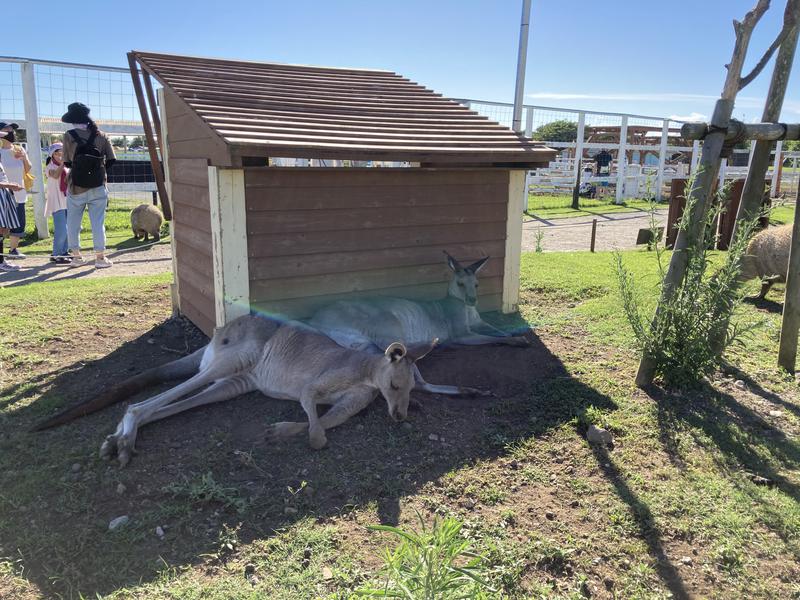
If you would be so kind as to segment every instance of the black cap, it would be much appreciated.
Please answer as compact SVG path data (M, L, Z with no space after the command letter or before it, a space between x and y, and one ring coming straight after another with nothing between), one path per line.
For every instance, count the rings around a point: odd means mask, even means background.
M84 124L89 122L89 115L90 111L89 107L82 103L77 102L68 105L68 111L61 117L61 121L65 123L69 123Z
M0 129L4 129L9 127L13 129L13 130L17 130L20 126L16 123L11 122L13 123L0 122Z

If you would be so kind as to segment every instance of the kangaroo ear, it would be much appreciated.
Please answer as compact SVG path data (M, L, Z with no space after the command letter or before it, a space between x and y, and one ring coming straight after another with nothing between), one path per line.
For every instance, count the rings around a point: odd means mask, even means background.
M491 257L487 256L481 259L480 259L467 267L466 270L476 275Z
M448 265L450 269L456 272L462 269L462 267L459 262L445 251L443 251L447 258Z
M393 342L385 351L385 355L390 362L396 362L400 360L406 356L407 352L406 347L402 343L398 342Z
M423 358L433 350L439 342L439 338L435 338L429 343L418 344L408 348L407 356L413 363Z

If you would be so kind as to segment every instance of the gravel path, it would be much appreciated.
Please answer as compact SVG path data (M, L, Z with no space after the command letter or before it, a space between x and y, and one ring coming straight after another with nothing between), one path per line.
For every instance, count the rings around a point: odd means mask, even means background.
M536 233L540 231L544 234L541 244L543 251L565 251L590 250L592 219L598 219L595 250L629 249L636 247L635 243L639 229L650 227L650 212L641 211L624 213L556 219L551 220L534 218L525 215L523 225L522 246L523 252L536 250ZM667 209L656 210L656 219L660 227L666 221Z
M10 261L22 268L17 272L0 272L0 287L12 287L29 283L70 279L133 275L150 275L171 271L171 245L167 239L153 246L133 248L108 252L108 256L115 263L112 267L104 269L95 269L92 252L84 252L84 258L91 259L85 266L73 267L53 264L49 262L49 257L43 256L29 257L25 259Z

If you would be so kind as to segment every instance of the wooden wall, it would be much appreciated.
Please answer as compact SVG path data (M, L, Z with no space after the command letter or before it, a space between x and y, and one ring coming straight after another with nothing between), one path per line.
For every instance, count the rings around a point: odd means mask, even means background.
M479 310L497 310L501 304L509 179L509 171L485 169L355 169L245 168L245 178L251 306L257 310L300 318L310 316L318 307L343 297L381 294L420 299L444 298L449 273L443 249L465 263L490 254L491 258L480 274Z
M181 312L209 336L215 327L214 283L212 265L211 225L209 207L209 195L208 160L204 158L186 158L182 152L187 134L185 118L187 110L173 94L167 93L163 109L166 113L169 150L168 154L171 189L173 245L176 263Z

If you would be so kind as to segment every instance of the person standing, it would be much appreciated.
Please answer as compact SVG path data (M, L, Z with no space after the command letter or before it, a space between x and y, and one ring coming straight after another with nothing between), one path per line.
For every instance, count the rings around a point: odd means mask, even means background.
M46 164L46 171L47 179L45 197L45 217L52 216L54 232L52 254L50 261L59 264L70 264L71 260L68 255L67 228L67 177L69 171L63 162L62 143L54 143L48 149L48 156Z
M65 134L63 144L63 162L70 169L67 181L67 231L69 251L72 259L70 264L77 266L86 264L80 249L80 228L84 210L88 209L93 241L93 247L96 255L95 266L99 268L111 267L113 263L105 256L105 213L108 201L108 191L106 185L106 173L116 160L112 146L106 135L98 129L94 121L89 117L90 109L85 104L75 102L69 105L67 112L62 116L61 121L70 124L71 128Z
M4 169L0 160L0 241L12 229L19 227L19 223L16 206L16 202L13 193L24 187L19 183L9 181ZM20 268L7 262L0 246L0 272L18 271ZM0 139L2 139L9 133L0 129Z
M31 163L24 149L19 144L15 144L16 138L16 130L20 127L15 123L0 122L0 130L7 133L0 141L0 160L3 164L6 174L10 181L23 184L21 189L14 191L14 196L16 204L16 210L19 223L18 227L10 228L10 251L8 257L15 259L21 259L26 257L18 248L21 238L25 236L26 218L26 206L27 194L24 183L25 174L31 172Z

